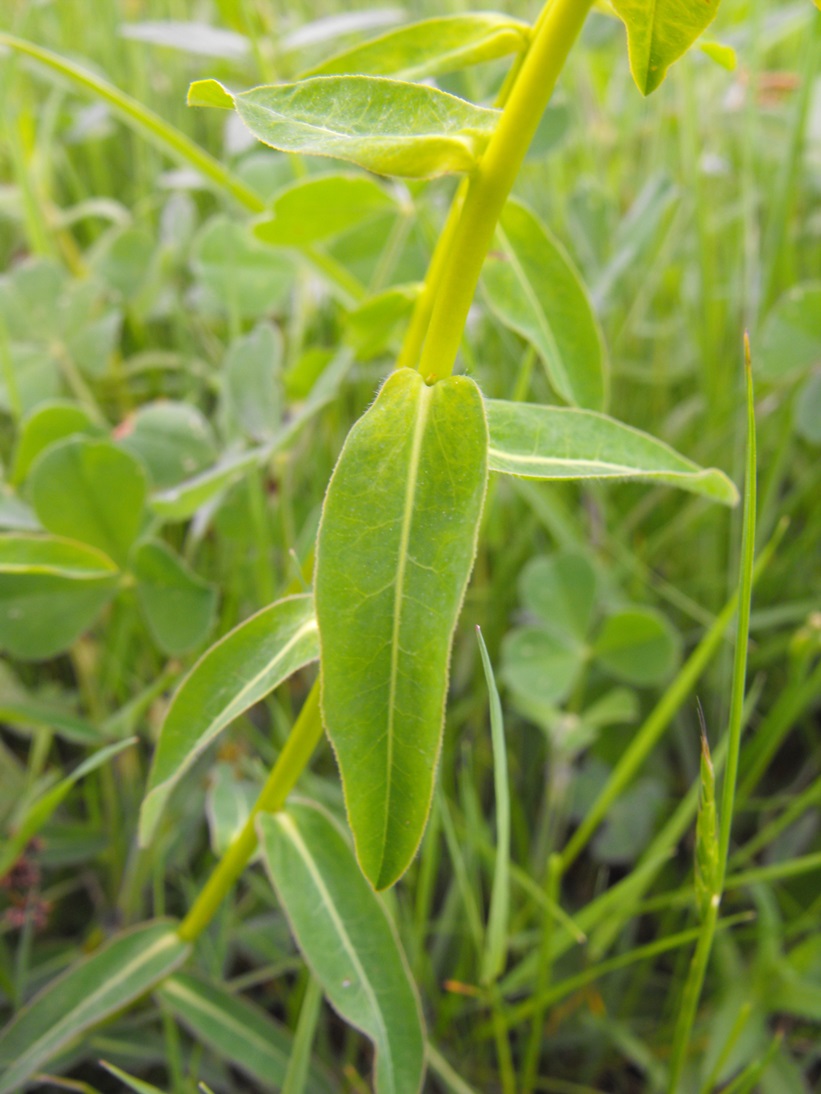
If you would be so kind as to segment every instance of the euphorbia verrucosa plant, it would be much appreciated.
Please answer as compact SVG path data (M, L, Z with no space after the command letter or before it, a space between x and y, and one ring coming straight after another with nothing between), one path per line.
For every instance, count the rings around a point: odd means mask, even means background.
M409 26L326 60L298 81L233 93L212 79L191 85L189 103L235 111L258 140L282 152L335 157L377 175L430 180L449 173L462 176L421 288L408 296L407 332L394 369L347 438L326 493L316 547L313 592L292 595L267 606L212 647L185 678L172 701L155 754L141 816L140 841L150 843L170 795L195 760L228 724L299 669L318 659L319 676L250 816L182 923L152 922L123 935L60 979L8 1028L0 1044L0 1092L12 1091L78 1035L155 986L172 1008L184 981L171 979L258 847L304 957L336 1010L375 1043L377 1089L402 1094L420 1089L425 1067L425 1041L416 992L391 926L375 893L400 879L419 848L430 810L447 697L450 648L473 564L489 473L540 479L639 479L670 484L734 505L737 491L721 472L701 469L668 446L606 416L608 362L593 307L569 258L532 211L510 196L524 157L593 0L550 0L532 27L503 15L454 15ZM258 214L253 230L261 240L302 250L346 292L345 276L313 247L322 229L288 220L301 210L353 223L361 207L391 200L380 183L365 175L299 182L270 209L200 149L101 80L8 35L1 40L97 92L134 124ZM480 275L493 313L535 347L558 402L547 406L486 399L471 376L452 374ZM719 0L613 0L626 27L631 71L641 92L650 93L714 17ZM326 730L338 762L359 872L337 823L313 803L284 804ZM515 58L494 107L476 106L418 80L505 55ZM504 261L485 262L494 240Z

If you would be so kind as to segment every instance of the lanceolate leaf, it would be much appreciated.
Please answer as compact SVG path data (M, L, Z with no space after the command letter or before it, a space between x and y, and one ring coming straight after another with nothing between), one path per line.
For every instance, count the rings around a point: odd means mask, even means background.
M532 404L488 400L486 404L490 435L489 468L494 471L537 479L573 479L596 478L634 479L654 481L700 494L727 505L735 505L739 497L736 488L723 472L716 469L702 469L661 441L605 415L589 411Z
M417 80L464 68L471 65L523 50L528 45L529 25L505 15L489 13L470 13L428 19L387 33L362 45L338 53L304 75L322 75L352 73L389 76L397 79Z
M420 1090L425 1068L424 1038L418 1000L399 943L383 906L358 870L346 840L335 823L321 808L309 803L293 803L286 812L260 815L257 823L262 853L273 885L285 911L303 956L321 984L330 1003L346 1021L366 1034L375 1045L376 1094L415 1094Z
M456 376L427 387L416 370L399 369L389 377L372 407L350 432L328 489L318 539L315 589L322 654L322 700L325 724L339 760L350 821L362 870L378 889L391 885L404 872L418 847L428 815L441 737L451 641L472 566L486 483L487 434L482 397L473 381Z
M498 257L491 256L485 264L483 282L489 304L502 321L531 342L538 351L552 386L563 400L573 405L602 410L606 401L606 360L602 335L585 287L564 250L535 215L520 202L509 200L502 215L499 230L502 252Z
M150 841L166 802L174 786L202 752L228 724L268 694L290 675L318 657L317 627L311 595L299 595L277 601L242 623L212 647L197 663L176 692L161 731L140 816L140 841L144 845Z
M482 108L431 87L368 76L326 76L291 84L261 86L233 96L214 79L192 83L188 99L190 105L227 107L232 104L249 130L262 142L281 151L341 158L379 174L423 178L470 170L486 144L498 118L498 111Z
M119 580L118 571L111 559L95 548L58 537L32 534L10 534L0 536L0 648L22 659L37 659L49 657L69 646L90 624L116 591Z
M116 937L96 953L80 961L46 987L0 1034L0 1068L5 1068L0 1077L0 1094L17 1094L31 1075L39 1070L63 1048L84 1032L138 998L182 964L191 948L179 939L172 920L150 922Z
M712 21L717 12L720 0L612 0L614 8L627 27L630 68L639 90L646 96L656 89L663 80L670 65L684 53Z
M215 984L184 974L177 974L163 983L157 993L164 1005L211 1051L226 1059L266 1087L279 1089L284 1081L294 1040L288 1030L270 1017L261 1008ZM309 1080L306 1090L314 1094L325 1094L332 1087L325 1077L314 1074Z

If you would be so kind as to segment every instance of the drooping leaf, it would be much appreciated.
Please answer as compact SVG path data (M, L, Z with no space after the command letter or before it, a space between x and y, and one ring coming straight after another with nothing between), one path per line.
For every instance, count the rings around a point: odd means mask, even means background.
M143 405L116 429L116 439L119 445L137 456L145 464L154 486L159 489L170 487L196 475L212 465L217 458L217 448L210 424L200 411L188 404L174 401L163 401Z
M260 815L257 823L263 857L272 882L306 962L321 984L330 1003L346 1021L367 1035L376 1048L375 1073L377 1094L416 1094L421 1088L425 1067L424 1037L418 1000L402 951L385 909L358 870L349 847L337 825L320 807L307 803L294 803L284 812Z
M197 575L162 541L147 541L139 544L133 553L130 569L136 579L136 595L152 635L159 646L168 654L177 655L189 650L204 639L212 626L216 600L216 589Z
M0 1076L0 1094L17 1094L31 1075L40 1069L62 1049L87 1030L141 996L183 963L191 948L179 939L172 920L151 921L117 936L97 952L79 961L40 992L0 1034L0 1067L5 1069Z
M604 409L607 391L606 358L601 332L585 288L565 251L533 213L518 201L509 200L503 212L498 231L501 254L488 256L482 276L486 295L491 308L502 321L533 344L542 359L551 385L561 398L572 405L598 410Z
M524 50L528 42L530 29L527 24L505 15L490 13L464 13L433 18L391 31L363 44L340 52L303 74L309 76L340 74L362 74L406 80L421 80Z
M0 647L21 659L45 659L68 647L92 622L102 608L114 595L119 579L118 571L111 559L96 549L72 541L50 536L12 533L0 536Z
M396 209L396 201L384 186L367 176L348 174L329 174L297 181L277 194L273 200L270 213L254 223L254 235L263 242L274 245L299 248L326 241L376 216Z
M53 443L76 434L91 434L98 432L89 414L82 406L66 401L54 401L39 406L22 421L12 469L11 482L18 485L24 481L37 456Z
M214 80L197 81L190 86L189 105L227 106L229 98L245 125L262 142L283 152L329 156L346 160L379 174L423 178L470 170L485 147L498 118L498 111L482 108L431 87L369 76L324 76L293 84L262 86L233 96Z
M283 398L280 388L281 383L280 374L283 352L282 337L277 327L263 321L254 330L234 341L227 351L223 366L226 406L231 417L247 435L259 442L272 439L281 423Z
M594 651L600 663L610 674L627 683L645 686L662 683L674 670L680 654L680 640L677 633L662 615L648 608L634 608L608 616L595 640Z
M362 870L378 889L391 885L405 871L420 842L428 814L441 738L451 640L472 566L486 482L487 435L482 398L473 381L457 376L427 387L416 370L399 369L388 378L371 408L351 430L328 488L318 538L315 587L322 651L322 698L325 723L340 765L350 821Z
M174 1015L200 1042L267 1088L279 1089L283 1082L294 1042L288 1030L259 1007L226 989L221 985L192 976L178 973L163 983L155 993ZM305 1089L314 1094L323 1094L333 1087L328 1077L315 1068Z
M28 843L44 826L77 782L122 751L136 742L136 738L131 738L96 751L74 770L49 789L29 806L22 817L17 818L13 831L0 847L0 879L8 872L24 851Z
M137 460L108 441L74 437L52 446L36 460L30 475L31 496L38 517L46 529L58 535L78 540L100 549L121 566L125 564L129 550L140 530L147 488L145 473Z
M535 479L635 479L658 482L700 494L727 505L736 505L738 498L737 489L722 471L704 469L679 454L664 442L602 414L577 409L489 400L486 404L490 435L489 468L494 471Z
M709 25L717 13L720 0L612 0L614 9L626 25L631 73L639 90L646 96L657 88L663 80L670 65L680 57Z
M155 754L140 817L140 842L144 845L150 841L171 791L194 761L228 724L277 687L283 680L318 656L318 633L311 595L299 595L277 601L245 621L214 645L196 664L177 690L165 720Z
M776 382L793 379L821 364L821 282L805 282L794 286L781 296L765 319L754 359L756 376L770 382Z

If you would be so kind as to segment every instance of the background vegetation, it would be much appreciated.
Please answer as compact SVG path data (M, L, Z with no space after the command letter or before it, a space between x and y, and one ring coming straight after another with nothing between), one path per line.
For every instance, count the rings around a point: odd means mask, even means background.
M184 914L256 795L314 678L307 669L243 717L186 777L149 849L137 850L135 828L152 749L174 685L207 645L278 596L304 588L325 487L346 433L392 364L415 283L422 279L454 182L391 184L384 204L316 250L264 247L247 233L247 213L122 123L106 106L6 52L0 55L0 449L4 470L0 526L35 531L45 495L78 501L38 457L52 437L76 431L113 439L127 459L110 473L122 527L149 523L155 538L113 600L104 574L70 651L41 658L43 643L59 648L68 613L57 595L44 597L39 633L20 635L10 586L0 584L1 711L0 1004L8 1014L114 930L163 914ZM422 998L430 1045L428 1090L524 1090L535 1044L546 1037L532 1089L562 1092L663 1090L697 923L692 864L700 753L697 695L718 766L729 710L733 635L710 630L737 585L741 514L663 487L535 483L493 480L475 572L456 638L445 742L431 824L412 870L386 899ZM690 458L744 480L745 423L742 333L749 329L757 391L760 550L775 542L754 588L745 725L727 893L681 1090L813 1091L821 1081L821 896L819 700L821 696L821 18L807 1L724 0L711 34L738 54L732 72L698 50L685 57L654 96L643 100L629 78L621 24L594 11L545 118L515 189L562 241L589 286L611 360L610 414L665 439ZM292 180L339 170L338 164L279 155L252 142L233 118L184 106L189 81L213 75L238 88L294 76L347 43L408 18L463 10L459 1L392 9L310 3L10 1L0 11L0 27L89 66L210 150L266 202ZM199 943L190 969L278 1019L314 1061L306 1089L368 1090L371 1049L321 1002L259 868L251 869ZM273 1060L194 1018L172 991L158 991L50 1063L54 1089L123 1090L95 1061L100 1058L167 1091L278 1088ZM489 986L482 974L498 812L486 682L473 625L480 624L503 697L511 827L510 902L504 974ZM488 396L551 401L537 355L495 317L486 287L470 317L462 363ZM503 60L437 79L439 86L477 102L491 102L507 66ZM332 754L323 746L299 788L343 816ZM703 673L687 678L680 666L714 632ZM562 890L551 888L550 855L565 852ZM139 740L82 769L86 757L135 736ZM570 573L585 603L556 601ZM157 30L164 20L197 22L198 29ZM520 3L497 7L532 18Z

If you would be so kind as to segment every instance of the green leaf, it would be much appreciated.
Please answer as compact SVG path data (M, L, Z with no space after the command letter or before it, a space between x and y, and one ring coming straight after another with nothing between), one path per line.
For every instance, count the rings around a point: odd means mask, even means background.
M411 283L406 285L393 286L389 289L370 298L347 316L347 338L361 360L369 360L387 351L401 322L409 316L422 289L421 283Z
M377 216L397 209L396 200L376 180L360 175L330 174L298 181L280 192L274 197L270 215L256 221L253 229L256 237L264 243L297 248L324 242Z
M601 665L612 675L627 683L642 686L659 684L669 677L675 668L680 654L680 640L677 633L662 615L648 608L635 608L612 615L605 620L594 645L594 652Z
M713 20L717 12L720 0L612 0L613 6L627 28L630 68L637 87L647 96L661 84L670 65L684 53Z
M37 459L30 474L31 497L37 515L45 528L55 534L78 540L100 549L122 566L126 562L129 550L140 531L147 488L145 473L136 459L109 442L73 437L52 446Z
M821 364L821 282L806 282L794 286L780 297L766 318L761 333L760 342L755 355L755 367L756 377L773 383L792 379Z
M320 807L307 803L295 803L285 812L260 815L257 823L263 857L272 882L306 962L322 985L330 1003L343 1019L367 1035L376 1048L375 1074L377 1094L416 1094L421 1088L425 1067L425 1049L421 1015L416 992L394 930L382 904L357 869L346 840L336 824Z
M214 982L206 982L194 976L177 974L161 985L156 994L180 1022L207 1048L268 1088L279 1088L284 1080L293 1044L290 1032L260 1008ZM323 1094L333 1085L316 1070L307 1087L308 1091Z
M0 646L14 656L24 659L45 659L67 648L90 624L116 591L120 575L111 559L96 550L79 543L50 536L9 534L0 536Z
M208 650L193 667L176 692L163 725L141 810L139 836L142 845L149 843L172 789L201 753L227 725L274 689L291 674L318 657L318 634L311 595L299 595L277 601L242 623Z
M213 464L217 456L217 448L211 427L207 419L194 407L185 403L173 401L163 401L144 405L118 427L115 436L119 445L139 458L146 467L154 486L161 489L173 486L199 473Z
M152 1084L128 1074L121 1069L109 1063L104 1060L100 1060L100 1064L105 1070L125 1084L127 1088L135 1092L135 1094L165 1094L160 1089Z
M224 456L218 463L202 472L171 487L152 494L150 501L151 510L162 520L174 522L187 520L203 506L240 479L245 472L259 464L268 449L255 449L233 455Z
M162 541L147 541L138 545L133 554L130 568L137 582L136 595L152 636L163 651L172 655L181 654L201 642L211 629L216 605L216 589L197 575Z
M62 779L29 806L22 817L17 818L12 834L7 837L0 849L0 878L5 876L25 850L28 843L45 825L76 783L90 773L136 742L136 738L131 738L125 741L115 743L92 754L70 774Z
M565 251L532 211L515 200L508 200L497 231L502 254L493 253L486 261L482 276L486 297L491 308L501 321L532 343L542 359L551 385L563 400L573 405L599 410L605 406L607 388L606 357L602 335L584 284Z
M536 557L530 560L522 572L519 582L520 596L523 606L538 616L544 628L559 638L570 636L582 644L586 638L593 620L597 596L597 580L595 570L585 555L570 550L548 557Z
M721 67L728 71L732 72L736 70L738 64L738 60L736 51L733 47L721 42L704 40L700 43L699 47L702 52Z
M724 473L715 469L706 470L682 456L665 443L605 415L588 411L505 401L488 400L486 404L490 435L489 466L493 471L535 479L635 479L659 482L705 496L726 505L736 505L739 493Z
M525 50L529 41L530 27L525 23L505 15L489 13L469 13L428 19L384 34L362 45L342 51L302 75L311 76L352 73L414 81L462 69L468 66Z
M555 704L565 698L572 690L587 656L584 647L567 636L562 638L547 632L541 627L527 626L513 630L505 637L502 647L502 679L515 693L528 703Z
M11 482L17 485L24 481L38 455L52 444L76 434L92 434L99 431L95 426L88 412L78 405L65 401L55 401L39 406L26 417L21 424L20 436L15 451Z
M434 773L440 748L451 641L474 558L485 489L487 433L482 398L473 380L453 376L428 388L415 370L399 369L389 376L373 405L351 430L328 488L318 536L315 587L322 652L322 700L324 720L340 766L349 817L362 870L378 889L392 885L407 867L421 840L430 806Z
M213 767L209 778L205 808L209 831L210 843L215 855L221 857L244 826L249 816L260 791L260 782L241 777L234 764L219 760Z
M294 266L292 258L285 252L278 252L254 239L246 225L232 221L223 216L214 216L204 227L194 242L191 265L205 292L205 302L216 312L253 320L265 315L282 304L290 292L294 282Z
M339 157L378 174L422 178L470 170L485 147L499 117L498 111L482 108L430 87L368 76L324 76L297 83L258 87L231 97L241 120L260 141L283 152ZM188 101L193 105L216 105L205 101L230 94L214 80L192 83Z
M821 372L817 372L809 377L798 391L793 406L793 415L794 427L797 434L810 444L817 446L821 445Z
M61 1050L89 1029L143 995L185 961L191 948L179 939L171 920L149 922L115 937L100 950L75 964L38 994L0 1034L0 1067L6 1068L0 1079L0 1094L16 1094L31 1075L39 1070Z
M717 814L715 795L715 773L706 734L702 725L699 792L696 828L694 875L696 902L700 917L705 918L712 900L720 897L721 880L720 875Z
M248 436L259 442L272 439L281 423L283 398L280 388L280 376L283 353L282 337L278 329L270 323L262 322L250 333L234 341L227 352L223 367L226 402L231 416Z

